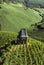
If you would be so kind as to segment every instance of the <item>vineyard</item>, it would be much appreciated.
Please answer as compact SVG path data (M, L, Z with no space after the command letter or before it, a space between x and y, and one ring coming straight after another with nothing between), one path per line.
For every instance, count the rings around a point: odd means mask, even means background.
M31 38L30 37L27 44L18 44L20 45L16 44L18 45L12 44L9 45L9 46L1 48L0 57L0 65L44 65L44 43L41 42Z
M32 28L34 28L34 26L33 25L40 22L42 20L42 16L41 18L40 13L43 14L44 13L44 9L40 9L36 8L34 9L28 8L26 11L24 6L21 6L23 7L18 6L20 4L16 4L18 5L16 6L15 5L11 3L9 4L3 3L1 4L0 13L0 65L44 65L44 30L40 30L40 32L38 29L36 30ZM26 28L28 30L29 28L29 32L27 31L29 35L28 42L27 43L23 43L23 44L17 42L18 33L20 33L18 31L22 28ZM35 25L35 29L36 27ZM30 32L32 31L32 33ZM33 32L32 30L33 29Z
M2 5L2 9L0 9L0 20L1 28L0 26L2 32L3 31L12 31L10 32L14 31L12 32L18 32L21 28L25 28L28 29L29 28L30 29L31 28L31 24L34 24L41 21L42 18L41 17L38 12L37 12L34 10L29 8L28 10L24 10L26 9L23 7L18 7L20 6L17 7L13 4L8 4L10 5L6 4L2 4L1 7Z

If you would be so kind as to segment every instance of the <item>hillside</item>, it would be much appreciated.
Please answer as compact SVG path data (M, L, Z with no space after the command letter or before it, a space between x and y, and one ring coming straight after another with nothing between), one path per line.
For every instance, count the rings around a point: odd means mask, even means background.
M44 65L44 43L34 39L30 37L29 38L27 44L23 43L25 44L20 44L22 43L18 44L13 43L15 44L12 43L11 45L11 42L13 39L14 41L17 35L16 33L6 32L0 32L0 65Z
M0 9L0 18L1 30L6 31L16 31L14 32L19 31L22 27L25 28L30 28L31 24L33 24L37 22L40 22L41 20L41 18L38 12L34 11L35 10L28 8L30 9L26 10L22 7L16 7L12 5L8 4L10 5L6 4L2 4L2 9Z
M39 8L41 9L36 9L34 10L39 11L40 15L41 15L42 19L40 22L35 25L34 26L34 30L33 30L28 34L32 35L30 36L36 39L44 42L44 9ZM39 24L40 28L38 26ZM32 25L32 27L33 27L33 26Z
M44 29L41 29L41 30L37 28L37 23L39 26L40 22L43 28L44 26L44 19L41 17L44 17L44 16L41 15L44 14L44 9L37 9L37 11L33 8L34 9L30 8L26 9L25 8L21 3L21 6L18 2L17 5L12 3L8 3L8 4L4 2L5 3L0 4L0 65L44 65ZM20 41L18 44L17 36L18 38L18 33L21 28L26 28L28 32L29 29L28 35L29 33L29 36L27 42L28 43L23 43L22 45ZM5 0L5 1L9 1L10 0ZM29 0L32 1L34 0ZM14 0L11 0L12 1Z
M11 44L7 46L6 44L5 47L0 48L0 57L1 55L0 60L0 64L3 65L44 65L44 43L41 42L31 38L29 38L29 40L27 44L21 44L17 45L13 44L11 46Z
M29 4L29 7L35 7L40 8L44 8L44 0L0 0L0 1L8 3L13 2L11 3L15 3L13 4L20 2L18 3L23 3L25 6L26 1L28 6Z
M44 30L34 30L36 31L32 31L30 34L32 38L39 40L43 42L44 42Z
M44 3L44 0L28 0L32 3L38 3L39 4Z

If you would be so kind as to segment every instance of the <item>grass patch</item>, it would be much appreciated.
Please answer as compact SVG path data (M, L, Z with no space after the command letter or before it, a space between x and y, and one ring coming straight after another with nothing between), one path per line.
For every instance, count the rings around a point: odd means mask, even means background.
M41 18L38 12L34 11L35 10L28 8L30 9L25 10L22 6L22 8L18 7L15 7L9 4L10 5L6 4L2 4L2 10L0 10L0 14L1 18L0 19L0 24L3 26L1 27L3 31L10 31L17 32L22 28L29 28L30 29L31 24L33 24L41 21Z

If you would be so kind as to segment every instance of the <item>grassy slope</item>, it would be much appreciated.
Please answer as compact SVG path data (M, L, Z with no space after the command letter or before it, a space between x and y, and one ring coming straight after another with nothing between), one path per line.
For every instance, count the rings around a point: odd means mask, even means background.
M32 8L35 9L37 11L38 10L40 14L44 14L44 8Z
M44 30L38 30L36 31L32 31L31 36L36 39L44 42Z
M28 43L26 44L14 45L10 45L7 47L5 48L7 49L3 48L1 50L2 54L0 58L1 59L0 63L3 62L3 64L4 65L44 65L44 43L38 41L34 39L32 39L30 38ZM3 61L4 57L6 59Z
M44 41L44 30L37 30L32 32L32 37L42 41ZM40 14L44 14L44 9L40 8L40 9L37 8L38 11L40 11ZM44 22L41 22L41 24L44 28Z
M11 44L7 47L3 48L2 49L0 44L0 46L1 50L0 48L0 64L3 63L2 65L44 65L43 63L44 61L44 43L38 41L34 39L32 39L30 38L28 43L23 45L24 44L20 45L22 44L18 45L13 45L15 44L11 45ZM29 12L28 10L26 11L22 8L16 8L15 6L15 8L9 5L8 6L6 5L7 6L3 5L3 10L2 11L0 10L1 13L0 14L1 15L0 22L2 25L2 30L4 30L8 31L6 30L10 31L8 30L12 31L16 30L15 31L19 30L20 27L26 25L27 24L28 26L26 28L30 26L32 22L33 23L40 21L41 16L40 19L38 13L33 10L29 9ZM5 42L6 44L13 39L15 39L14 36L16 34L11 33L11 34L7 32L0 32L0 38L3 40L5 40L1 42L4 43ZM21 23L19 23L20 20ZM22 19L23 16L23 21ZM25 21L26 23L24 23ZM18 28L16 27L18 26ZM1 37L2 35L2 39ZM31 18L33 19L30 19ZM17 26L16 25L17 23Z
M40 22L41 18L38 13L38 12L35 11L31 9L26 10L23 8L18 7L14 7L11 5L6 4L2 4L2 9L0 9L0 22L2 26L2 30L9 31L19 31L21 27L22 28L30 28L30 25L36 23L36 22Z

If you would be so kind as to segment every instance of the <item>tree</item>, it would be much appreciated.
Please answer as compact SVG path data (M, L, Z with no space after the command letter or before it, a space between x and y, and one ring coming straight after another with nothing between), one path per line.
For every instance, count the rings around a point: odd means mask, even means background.
M28 9L29 5L29 0L24 0L24 4Z
M11 0L3 0L3 2L9 3Z

